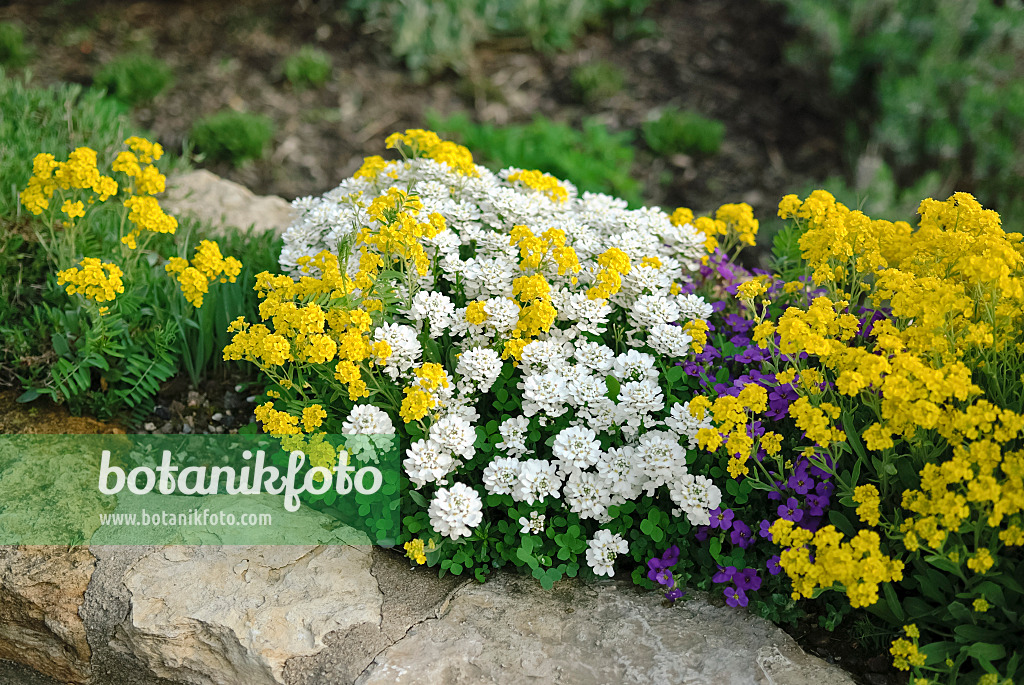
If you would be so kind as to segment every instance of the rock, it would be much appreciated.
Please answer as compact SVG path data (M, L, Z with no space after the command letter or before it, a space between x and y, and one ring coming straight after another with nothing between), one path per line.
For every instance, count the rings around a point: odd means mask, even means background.
M0 547L0 659L18 662L62 682L83 683L90 677L90 649L84 625L78 612L97 561L87 548L48 547Z
M853 684L853 680L841 671L803 653L792 639L777 627L742 610L713 606L699 597L671 608L664 607L657 593L644 593L616 581L589 585L574 581L559 583L553 591L545 591L531 578L500 574L484 585L468 584L456 591L443 613L412 628L405 637L382 652L356 682L361 685L401 682L405 683L458 685L464 683L557 683L579 685L610 683L698 683L788 685L799 683ZM786 672L783 678L766 677L758 656L777 656L775 674Z
M169 178L167 184L167 193L159 198L165 210L178 217L188 215L212 223L215 227L247 229L251 226L257 231L273 231L279 235L290 225L295 215L289 203L282 198L275 196L258 196L243 186L219 177L211 172L202 169Z
M324 648L324 636L333 631L344 632L358 625L378 626L381 620L382 595L370 571L371 551L348 546L204 547L164 547L141 558L129 568L123 580L132 596L130 614L116 632L113 647L135 656L156 676L199 685L274 685L282 683L286 659L314 654Z

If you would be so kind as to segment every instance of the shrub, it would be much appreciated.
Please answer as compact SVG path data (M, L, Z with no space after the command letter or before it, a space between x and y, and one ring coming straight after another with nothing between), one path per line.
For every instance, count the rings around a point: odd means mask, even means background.
M199 120L192 127L191 136L196 148L213 160L226 161L236 166L249 159L258 159L262 157L266 147L274 135L274 125L269 116L225 110Z
M310 45L304 45L300 50L287 58L284 65L284 73L287 79L296 89L317 88L325 84L331 75L331 60L327 53Z
M136 106L150 102L166 89L173 81L172 71L166 63L152 56L143 54L131 54L118 57L102 67L95 76L95 86L106 89L111 95L130 106Z
M470 63L475 45L497 36L520 36L528 38L536 49L546 51L564 49L590 24L616 20L616 28L637 23L650 0L597 0L585 2L574 0L474 0L470 2L447 0L436 2L425 0L357 0L349 3L348 8L358 19L388 35L388 42L394 55L402 59L411 70L424 73L435 73L449 67L462 71Z
M462 114L444 118L428 113L427 119L432 128L451 135L479 153L486 163L498 168L510 166L545 169L576 184L582 190L614 194L625 199L632 205L640 203L640 186L630 175L635 155L632 145L632 134L628 132L611 132L602 124L594 120L585 120L581 130L539 115L529 124L497 127L489 124L475 124Z
M572 71L571 78L575 92L582 102L594 104L609 98L622 91L625 79L622 69L611 63L601 60L579 65Z
M24 43L24 35L19 26L9 22L0 22L0 66L15 67L22 66L28 62L31 56L31 51Z
M655 153L665 156L676 154L691 154L714 155L719 149L724 136L725 128L721 122L706 118L695 112L670 108L663 111L658 118L644 122L642 129L644 140Z
M1024 217L1024 203L1020 199L1024 186L1024 114L1024 17L1021 1L964 3L953 0L844 0L826 5L810 0L783 0L790 21L800 29L800 37L787 50L793 64L825 70L833 92L849 115L851 134L847 143L854 159L868 143L877 146L903 186L914 184L925 173L937 172L954 183L954 187L971 187L985 204L1001 208L1004 218L1018 220Z

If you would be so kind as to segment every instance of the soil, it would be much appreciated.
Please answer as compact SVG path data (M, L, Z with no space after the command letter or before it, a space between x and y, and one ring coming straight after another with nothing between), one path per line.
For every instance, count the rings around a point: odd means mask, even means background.
M617 41L611 26L578 39L575 49L559 54L538 54L521 41L508 39L480 45L473 63L460 74L450 71L421 83L392 55L383 33L370 32L325 0L275 1L120 2L88 0L49 2L27 0L0 7L0 19L22 24L37 56L30 67L38 84L61 80L89 84L98 68L120 54L135 50L151 51L173 68L176 82L153 103L134 112L134 119L170 149L181 149L196 118L227 108L261 113L272 117L278 129L268 156L237 169L214 163L209 168L258 192L292 198L327 191L356 169L364 156L383 152L383 138L391 131L426 126L425 112L466 112L475 120L500 124L530 121L536 113L578 125L584 117L596 116L612 129L637 132L638 158L631 173L645 183L647 203L706 211L726 202L747 201L762 220L773 217L780 197L841 171L839 111L822 94L826 88L782 60L784 42L791 34L776 3L735 0L655 1L644 15L658 28L654 36ZM725 123L726 136L719 154L705 158L680 155L664 160L645 148L638 127L669 105L694 110ZM328 52L334 64L334 78L321 89L296 92L282 75L283 59L307 42ZM597 104L578 102L570 87L572 68L598 59L623 68L627 80L622 91Z

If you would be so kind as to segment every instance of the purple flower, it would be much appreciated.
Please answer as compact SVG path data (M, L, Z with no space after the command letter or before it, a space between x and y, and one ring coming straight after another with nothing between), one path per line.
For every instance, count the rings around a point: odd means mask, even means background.
M804 513L799 507L799 503L794 497L790 497L785 504L781 505L777 508L777 513L780 517L796 523L801 521Z
M829 506L830 500L828 496L812 494L808 494L805 498L805 503L811 516L821 516L824 514L824 510Z
M718 571L712 578L713 583L720 583L731 582L737 573L737 568L734 566L723 567L719 564Z
M768 559L766 565L769 572L772 576L777 576L781 572L781 568L779 564L780 560L780 555L774 555Z
M805 495L815 487L815 482L807 473L805 463L801 463L794 474L788 480L788 487L798 494Z
M719 529L724 532L729 530L732 524L734 517L734 512L730 509L723 510L719 507L710 512L710 527Z
M660 569L655 574L654 581L663 586L670 587L675 583L672 572L667 569Z
M736 606L746 607L749 601L745 593L742 589L732 587L728 587L723 590L723 592L726 598L726 603L731 607L738 607Z
M744 549L748 548L754 542L753 534L749 526L740 520L736 520L733 524L730 535L730 539L733 545L737 545Z
M769 539L767 540L771 541L771 535L770 530L772 523L766 519L760 522L758 534L762 538Z
M678 588L674 588L665 593L666 599L673 601L680 599L684 595L684 591Z
M667 570L678 562L679 554L679 548L674 545L666 550L661 557L655 557L647 561L649 569L647 576L649 580L656 582L662 585L671 585L673 582L671 573Z
M710 531L710 526L702 526L704 525L698 527L694 535L696 540L703 542L708 539Z
M755 569L751 568L747 568L735 576L734 580L738 589L743 591L750 590L758 590L761 586L762 582Z

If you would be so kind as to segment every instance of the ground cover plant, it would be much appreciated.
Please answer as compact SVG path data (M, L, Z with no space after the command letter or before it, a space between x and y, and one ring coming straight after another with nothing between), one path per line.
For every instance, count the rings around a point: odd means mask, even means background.
M0 78L3 114L0 120L5 146L0 150L3 184L18 191L3 196L0 230L5 271L0 369L6 382L23 386L22 402L44 395L75 410L103 417L120 416L130 422L146 415L161 384L180 373L196 384L223 363L219 351L227 341L226 325L240 311L255 311L254 268L263 272L276 261L273 235L233 235L222 241L225 249L246 250L247 266L222 255L209 227L192 221L179 222L161 209L157 197L165 188L164 170L183 167L181 160L168 159L160 145L130 134L120 106L97 91L83 91L78 85L36 90L22 81ZM209 289L219 290L217 299L203 303Z
M727 602L784 622L812 610L827 630L854 618L857 630L886 639L896 668L913 670L917 682L1007 682L1019 674L1022 520L1020 311L1021 235L1003 232L996 215L965 194L922 202L920 226L867 218L823 192L783 198L779 215L794 222L776 241L781 274L748 273L732 261L739 249L754 243L759 225L746 204L723 205L712 216L696 217L688 210L630 209L611 196L588 193L540 171L507 168L495 174L474 163L470 152L427 131L410 130L387 139L403 159L368 158L358 173L324 196L296 201L301 217L286 233L280 275L259 278L260 320L237 319L224 358L257 364L268 384L256 414L266 432L314 441L316 433L397 434L404 455L403 544L412 562L483 581L496 567L519 566L547 588L562 577L626 574L675 601L691 587L721 591ZM312 465L333 467L335 455L323 454Z

